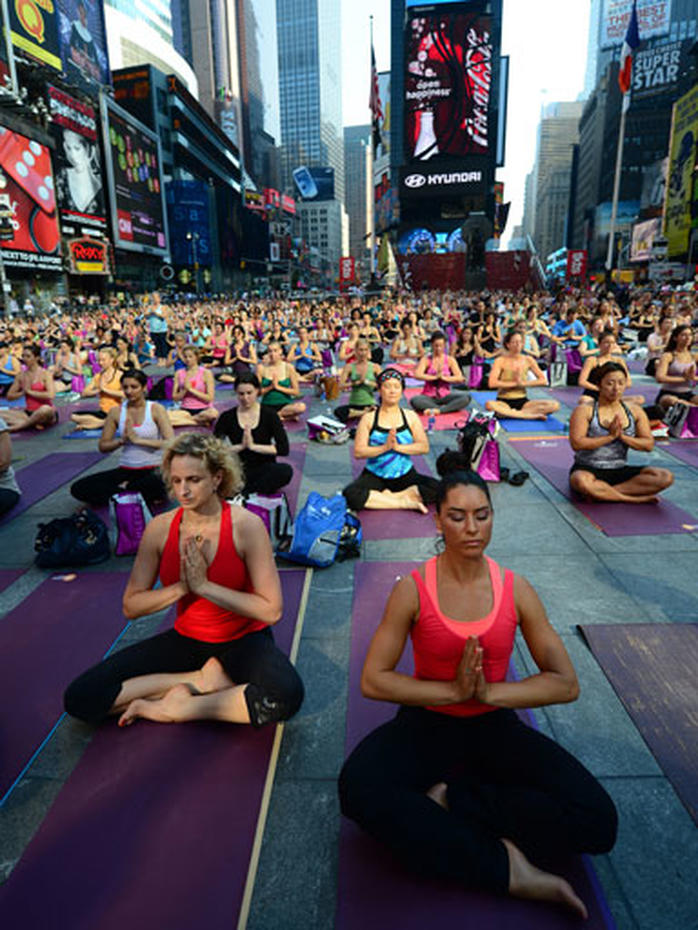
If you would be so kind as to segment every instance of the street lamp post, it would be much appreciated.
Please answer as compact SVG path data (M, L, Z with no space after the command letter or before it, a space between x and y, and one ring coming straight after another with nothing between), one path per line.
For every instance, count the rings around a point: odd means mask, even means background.
M191 243L192 249L192 260L194 271L194 278L195 290L198 296L199 290L199 266L197 250L197 244L200 237L200 234L196 232L186 232L186 239Z

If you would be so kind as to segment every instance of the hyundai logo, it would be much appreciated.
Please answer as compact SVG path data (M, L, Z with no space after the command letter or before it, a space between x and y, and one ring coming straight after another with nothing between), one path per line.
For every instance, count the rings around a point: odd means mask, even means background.
M426 177L421 174L412 174L405 177L404 182L405 186L412 188L418 188L422 186L426 183Z

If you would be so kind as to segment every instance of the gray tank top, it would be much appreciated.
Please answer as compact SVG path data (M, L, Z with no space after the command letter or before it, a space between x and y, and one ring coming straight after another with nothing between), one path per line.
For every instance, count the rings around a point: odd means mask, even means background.
M628 448L621 440L617 439L611 443L592 450L578 450L575 455L575 465L597 468L620 468L626 465ZM591 438L608 436L609 430L600 424L598 413L598 402L595 401L587 435ZM636 435L636 420L625 403L621 403L629 424L623 431L624 435L632 437Z

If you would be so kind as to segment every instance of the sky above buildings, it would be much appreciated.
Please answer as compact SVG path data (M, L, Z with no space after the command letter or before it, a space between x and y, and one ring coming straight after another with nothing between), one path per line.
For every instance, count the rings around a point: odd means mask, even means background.
M562 3L558 0L504 0L503 11L502 53L510 56L506 165L496 176L505 183L505 199L512 202L506 237L522 219L525 178L533 163L536 144L536 133L542 106L550 102L576 100L583 89L587 53L590 1ZM370 122L368 107L370 64L369 16L374 16L374 41L378 70L388 70L390 66L390 0L342 0L343 94L343 119L345 126Z

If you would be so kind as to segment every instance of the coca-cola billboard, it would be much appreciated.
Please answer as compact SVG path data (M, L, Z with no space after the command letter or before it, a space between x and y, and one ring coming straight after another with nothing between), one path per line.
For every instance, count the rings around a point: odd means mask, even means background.
M407 21L405 39L405 152L407 161L429 161L443 157L453 158L468 155L487 155L496 132L491 115L491 95L493 50L490 17L436 11L410 14Z

